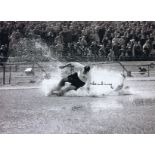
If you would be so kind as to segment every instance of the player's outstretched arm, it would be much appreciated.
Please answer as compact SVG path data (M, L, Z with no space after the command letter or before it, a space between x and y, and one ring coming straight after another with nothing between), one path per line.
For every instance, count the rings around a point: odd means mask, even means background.
M70 63L68 64L63 66L59 66L60 69L63 69L67 67L72 67L74 66Z
M77 62L72 62L67 64L63 66L58 67L61 69L68 67L73 67L79 69L83 69L84 65L81 64Z

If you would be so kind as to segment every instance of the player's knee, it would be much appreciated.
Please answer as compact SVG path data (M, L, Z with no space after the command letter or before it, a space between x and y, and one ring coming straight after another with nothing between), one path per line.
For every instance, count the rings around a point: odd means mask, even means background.
M67 83L67 78L63 78L60 82L59 84L60 86L64 86L65 84L66 81Z

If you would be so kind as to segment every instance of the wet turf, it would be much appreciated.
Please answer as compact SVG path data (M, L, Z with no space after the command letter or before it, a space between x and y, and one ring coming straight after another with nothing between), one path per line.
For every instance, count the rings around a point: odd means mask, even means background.
M39 89L11 90L0 90L0 133L155 133L155 100L154 81L147 82L141 81L132 81L128 82L133 89L134 95L123 95L103 96L102 98L82 97L45 97Z

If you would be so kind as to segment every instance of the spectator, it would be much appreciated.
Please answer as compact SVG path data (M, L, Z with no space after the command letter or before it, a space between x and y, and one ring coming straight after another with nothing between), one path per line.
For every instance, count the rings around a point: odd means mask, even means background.
M127 42L126 50L129 57L132 57L132 43L130 41L128 44Z
M75 47L76 52L78 56L82 56L83 51L82 47L81 47L79 42L78 41Z
M83 48L85 48L87 45L86 37L84 36L82 36L79 40L80 43Z
M115 58L117 61L120 55L119 43L118 45L118 43L112 46L114 47L112 48L114 52Z
M92 56L92 54L91 50L87 47L85 50L87 58L88 62Z
M135 58L141 58L142 56L142 48L139 40L138 44L137 41L136 41L133 46L133 51Z
M119 39L119 44L122 45L120 46L125 45L125 41L124 36L121 36Z
M102 44L99 50L99 54L101 57L105 58L106 56L105 46L103 45Z
M125 45L122 45L119 51L119 55L121 55L123 52L124 56L126 52Z
M125 59L125 54L123 53L121 53L119 57L119 61L124 61Z
M104 25L101 25L98 29L97 33L98 33L99 38L99 42L102 43L103 37L105 33L106 29L105 31Z
M107 57L107 60L110 61L114 61L115 59L115 57L114 52L111 48L110 51Z
M67 47L68 43L72 42L72 37L70 29L69 31L66 25L65 27L64 25L63 30L61 33L61 34L65 48Z
M112 40L112 46L114 46L118 44L119 40L117 37L114 37Z
M143 46L143 50L144 56L148 57L151 51L151 47L149 41L147 40Z
M63 51L63 44L62 44L59 42L58 42L55 47L55 56L62 57Z
M0 62L6 62L8 58L8 56L7 47L5 45L1 45L0 50Z
M57 37L55 39L54 43L57 44L62 44L63 42L61 34L59 33Z
M93 56L94 54L95 60L98 56L99 58L99 46L95 41L93 42L92 43L91 48L90 46Z
M84 56L88 55L87 52L91 50L92 54L94 55L95 59L98 59L100 55L104 55L106 57L110 54L112 49L116 60L118 60L121 54L122 58L122 50L125 50L124 56L128 58L132 58L132 60L143 57L145 60L149 60L150 52L154 45L155 27L155 22L141 21L133 21L129 21L116 22L118 21L108 22L104 21L100 22L85 22L69 21L61 22L63 21L51 22L5 22L0 22L0 46L7 44L7 48L10 47L9 51L13 52L15 56L18 51L16 47L21 38L27 38L31 39L35 38L40 38L50 46L54 47L56 51L60 51L57 53L62 53L63 56L73 56L78 54L80 56ZM105 45L101 48L100 46L101 44ZM59 50L63 48L63 50Z

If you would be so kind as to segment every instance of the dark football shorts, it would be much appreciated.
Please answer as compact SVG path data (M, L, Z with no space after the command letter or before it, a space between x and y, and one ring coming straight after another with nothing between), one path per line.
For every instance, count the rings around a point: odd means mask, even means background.
M68 76L68 82L72 84L71 85L75 86L77 91L78 87L79 88L84 86L85 84L85 82L81 81L79 78L77 73L75 73Z

